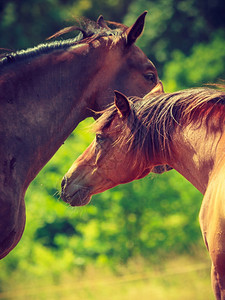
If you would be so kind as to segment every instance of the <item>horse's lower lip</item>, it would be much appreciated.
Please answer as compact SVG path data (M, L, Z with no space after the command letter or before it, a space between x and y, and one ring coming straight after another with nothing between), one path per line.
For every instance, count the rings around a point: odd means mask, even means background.
M72 206L83 206L89 203L91 199L91 197L90 190L87 188L83 189L80 189L75 192L72 196L66 195L66 197L63 197L65 202L69 203Z

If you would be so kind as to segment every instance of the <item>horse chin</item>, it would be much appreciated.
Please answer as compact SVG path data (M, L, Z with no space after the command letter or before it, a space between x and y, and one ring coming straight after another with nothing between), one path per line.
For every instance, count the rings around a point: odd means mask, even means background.
M157 165L159 166L155 166L151 171L153 173L157 174L161 174L165 172L167 172L173 169L173 168L168 165Z
M82 206L87 205L90 201L92 196L91 195L89 189L81 189L77 191L76 192L72 197L70 197L69 201L66 201L72 206Z

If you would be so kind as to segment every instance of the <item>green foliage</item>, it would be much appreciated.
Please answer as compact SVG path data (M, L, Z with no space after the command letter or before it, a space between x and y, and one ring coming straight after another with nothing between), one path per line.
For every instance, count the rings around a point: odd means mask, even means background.
M137 42L143 50L154 63L155 63L161 77L164 73L163 70L167 63L174 59L174 50L178 50L186 56L189 56L192 50L193 45L203 43L207 44L214 36L217 31L221 29L224 31L225 26L224 21L225 7L222 0L212 1L198 0L160 0L156 1L150 0L141 0L137 1L133 1L129 8L129 12L124 19L126 23L131 23L135 18L137 14L141 13L144 9L149 11L146 21L145 31L142 38Z
M0 289L10 280L9 276L18 281L25 276L33 278L45 278L46 282L57 282L61 274L78 267L82 270L90 264L115 268L121 263L127 263L138 256L157 264L171 254L177 255L185 252L191 254L203 247L198 221L198 215L202 196L186 181L174 171L159 176L151 175L141 180L125 185L120 186L94 197L88 206L80 208L71 208L60 200L59 193L61 179L73 162L94 137L87 129L93 120L85 120L73 133L53 158L40 173L30 186L26 195L27 220L25 232L18 246L1 262ZM189 0L128 1L78 0L13 0L0 2L0 47L18 49L29 47L44 41L47 37L63 27L73 23L73 16L85 16L95 20L102 13L107 20L123 21L128 25L132 24L140 13L147 9L148 13L144 35L137 43L156 65L167 92L224 79L225 62L224 9L224 0L205 1Z
M3 1L0 5L0 47L15 50L21 49L33 46L44 41L55 32L65 27L74 23L80 17L86 17L96 21L100 14L103 14L105 18L117 21L122 21L122 17L126 14L129 4L133 2L129 0L118 1L118 0L109 1L99 0L91 1L93 0L40 0L12 0L10 1Z
M179 50L173 51L173 59L167 63L164 69L164 74L163 81L166 87L169 91L174 91L178 89L196 86L200 86L204 83L218 83L220 80L225 78L225 36L224 31L219 31L214 34L212 39L207 43L200 43L193 46L191 50L191 54L187 56Z

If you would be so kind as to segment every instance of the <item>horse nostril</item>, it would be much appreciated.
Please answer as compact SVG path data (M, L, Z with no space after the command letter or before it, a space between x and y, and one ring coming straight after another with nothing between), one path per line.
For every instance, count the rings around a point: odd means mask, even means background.
M62 189L66 186L67 182L67 178L68 177L64 176L61 183L61 187Z

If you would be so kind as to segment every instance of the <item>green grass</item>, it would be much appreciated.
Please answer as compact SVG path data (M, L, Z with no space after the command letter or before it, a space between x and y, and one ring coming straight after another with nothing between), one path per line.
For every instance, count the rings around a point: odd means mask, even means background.
M116 275L106 269L97 269L90 267L85 271L81 272L76 270L67 274L63 274L54 282L48 282L43 276L43 279L27 278L15 281L13 278L5 287L3 292L0 295L0 299L27 300L25 299L34 300L103 300L150 300L181 300L209 300L214 299L211 287L210 278L210 261L203 261L185 257L179 257L168 262L160 266L150 266L144 262L133 262L127 266L119 267Z

